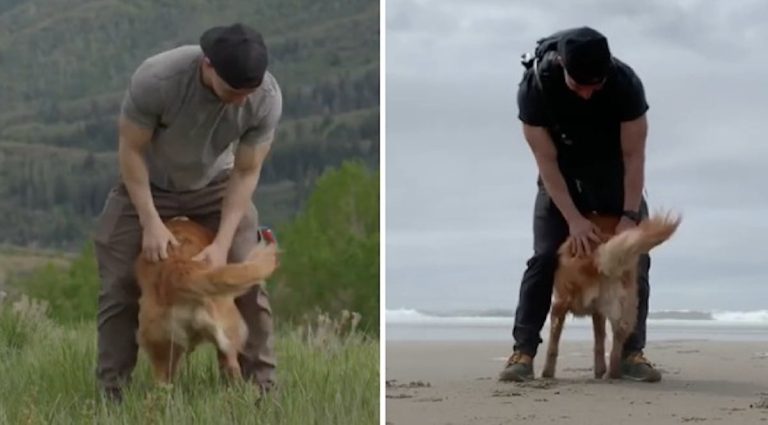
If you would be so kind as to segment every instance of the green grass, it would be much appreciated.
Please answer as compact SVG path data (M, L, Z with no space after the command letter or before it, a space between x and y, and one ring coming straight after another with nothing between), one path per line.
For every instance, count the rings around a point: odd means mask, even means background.
M378 341L365 338L354 332L342 337L327 324L318 327L320 332L303 332L297 329L278 332L277 341L279 390L258 403L256 392L246 384L226 385L219 377L212 346L201 346L181 369L172 389L154 386L146 359L141 352L132 384L126 393L124 403L118 406L105 403L98 395L94 378L96 347L95 323L85 323L74 326L62 326L48 319L41 308L33 303L20 303L14 310L6 303L0 309L0 424L303 424L379 424L379 354Z

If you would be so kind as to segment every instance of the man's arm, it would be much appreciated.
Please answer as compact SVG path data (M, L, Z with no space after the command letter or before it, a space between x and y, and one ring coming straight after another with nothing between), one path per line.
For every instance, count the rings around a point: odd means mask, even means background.
M118 159L122 179L132 203L137 212L142 230L142 253L147 260L154 261L167 259L167 244L179 245L176 239L165 226L154 204L149 183L149 174L144 158L144 152L152 137L152 131L136 125L122 116L119 120L119 136Z
M118 157L121 175L131 200L138 214L142 227L146 227L160 218L153 202L149 184L149 173L144 158L144 151L151 141L152 130L138 126L122 116L118 125L119 138Z
M535 158L544 186L555 204L563 215L566 221L570 223L582 216L576 207L570 195L564 178L559 168L557 160L557 152L553 142L547 130L543 127L532 126L524 123L523 128L524 136Z
M226 251L230 249L235 231L244 214L251 202L251 197L257 186L263 163L270 150L274 133L268 139L255 145L245 144L240 143L235 153L235 161L233 171L227 186L223 200L220 225L214 243Z
M221 220L214 244L227 251L230 249L235 232L245 212L250 205L252 196L258 184L263 163L270 151L282 112L282 95L278 83L271 77L264 82L265 90L270 96L268 107L263 116L254 116L255 121L246 133L242 136L235 152L235 161L233 171L229 181L222 201Z
M644 181L645 150L647 133L648 128L646 115L644 114L639 118L621 123L621 142L625 172L624 183L624 210L634 211L638 211L640 206Z

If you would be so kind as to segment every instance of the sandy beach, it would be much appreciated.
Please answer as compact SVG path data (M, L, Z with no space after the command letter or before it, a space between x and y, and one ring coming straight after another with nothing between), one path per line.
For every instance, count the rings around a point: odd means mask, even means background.
M525 384L499 383L496 377L511 349L512 342L484 341L388 341L386 351L386 423L394 425L421 424L573 424L606 425L711 423L733 425L768 424L768 342L692 340L649 341L645 353L664 373L663 381L654 384L623 381L595 380L592 375L592 350L590 341L562 341L556 378L550 381L540 378L546 341L541 347L535 365L537 380Z

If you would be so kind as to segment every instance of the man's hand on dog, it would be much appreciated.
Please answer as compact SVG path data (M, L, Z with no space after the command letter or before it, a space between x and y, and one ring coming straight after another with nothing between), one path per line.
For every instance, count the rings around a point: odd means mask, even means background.
M178 246L179 243L161 220L157 219L143 228L142 241L142 253L145 259L154 262L165 260L168 256L168 245Z
M580 216L568 223L570 235L573 239L573 243L571 245L572 254L578 257L581 256L587 256L591 254L591 242L600 243L601 241L599 229L589 220L582 216Z

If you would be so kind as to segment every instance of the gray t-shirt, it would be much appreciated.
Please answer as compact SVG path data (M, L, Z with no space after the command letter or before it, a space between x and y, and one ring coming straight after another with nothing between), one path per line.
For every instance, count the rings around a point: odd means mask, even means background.
M145 60L132 76L121 106L121 114L140 126L153 130L152 141L147 151L146 158L151 183L155 186L168 191L183 191L201 189L225 169L232 168L234 161L234 146L238 143L256 145L270 140L282 115L282 97L280 88L274 77L268 71L261 86L249 96L243 106L222 103L211 89L202 84L200 62L203 55L199 45L189 45L162 52Z

